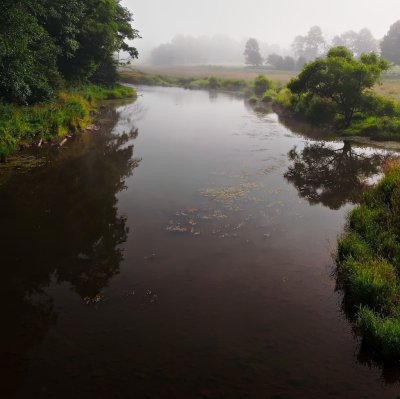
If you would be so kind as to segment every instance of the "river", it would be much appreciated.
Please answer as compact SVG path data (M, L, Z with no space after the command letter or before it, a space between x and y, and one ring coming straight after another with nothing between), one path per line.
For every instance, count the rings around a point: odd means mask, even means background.
M343 231L347 213L355 204L363 186L376 179L387 154L383 151L302 135L285 126L274 112L255 112L243 100L228 95L172 88L140 87L137 102L116 105L114 110L104 110L99 121L100 129L72 139L60 148L44 148L27 157L28 167L3 173L0 183L2 329L1 334L1 398L397 398L400 392L400 373L397 367L378 364L361 344L342 305L342 293L337 289L333 256L337 235Z

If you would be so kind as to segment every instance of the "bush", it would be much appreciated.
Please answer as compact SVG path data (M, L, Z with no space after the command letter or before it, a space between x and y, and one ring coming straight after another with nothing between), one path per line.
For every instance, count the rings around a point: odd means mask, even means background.
M271 102L275 100L277 96L277 92L276 91L272 89L269 89L263 94L262 101L266 103Z
M252 95L249 99L249 103L252 104L256 104L258 101L258 97L253 95L253 97Z
M264 75L260 75L255 79L254 84L254 91L257 96L259 96L266 92L266 91L272 87L272 81L265 76Z
M362 111L367 116L374 116L381 117L386 116L391 117L400 116L400 105L395 101L391 99L380 96L374 93L367 94L363 98Z
M312 97L305 106L305 115L307 120L314 123L318 124L322 124L333 123L335 119L335 116L337 112L336 106L331 100L318 97Z
M275 103L276 103L283 107L288 109L293 110L293 106L294 100L295 95L289 90L287 89L283 89L281 90L280 90L275 99Z

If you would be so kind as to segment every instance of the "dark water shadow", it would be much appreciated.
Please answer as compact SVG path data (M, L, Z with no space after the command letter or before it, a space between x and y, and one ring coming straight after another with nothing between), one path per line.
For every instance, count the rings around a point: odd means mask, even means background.
M128 232L125 218L118 214L116 195L125 188L125 179L132 174L139 161L133 158L133 146L130 142L139 132L135 130L116 136L111 132L118 119L117 111L110 109L103 113L98 123L102 128L97 132L80 136L61 149L48 149L45 166L37 167L26 173L14 176L0 187L0 233L1 251L0 274L0 301L2 309L2 326L0 336L0 351L1 397L8 397L14 394L26 374L29 363L28 351L45 337L49 327L58 321L52 298L45 291L52 284L66 283L86 302L92 301L118 272L123 255L120 245L127 240Z
M347 203L355 203L359 200L363 189L366 185L366 180L380 173L383 164L388 156L376 153L371 154L357 153L349 142L344 141L342 148L337 148L324 142L308 144L301 151L295 147L287 154L291 164L284 176L286 180L295 186L300 197L306 199L312 205L321 204L331 209L337 210Z

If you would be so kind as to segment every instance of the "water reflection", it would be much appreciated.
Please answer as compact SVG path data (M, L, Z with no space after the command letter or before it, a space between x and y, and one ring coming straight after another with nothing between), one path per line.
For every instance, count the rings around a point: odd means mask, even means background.
M137 136L138 131L134 129L117 136L111 132L117 120L117 112L110 110L105 112L101 121L101 131L78 138L61 150L50 149L48 155L49 164L8 180L0 189L0 209L2 254L0 271L1 275L1 304L6 307L2 313L1 354L2 395L9 395L19 383L15 379L25 373L28 361L27 351L44 337L49 326L56 321L52 299L44 292L51 282L67 282L74 291L83 298L94 298L118 271L123 255L120 245L127 240L128 231L125 218L118 214L116 194L125 188L125 180L139 163L133 156L133 146L128 143Z
M300 196L307 199L311 205L320 203L332 209L337 209L349 202L354 203L358 200L366 179L380 172L380 168L387 156L377 153L360 153L355 151L349 142L345 141L342 147L336 148L323 142L310 144L299 150L295 147L289 151L288 156L291 163L285 175L286 180L295 186Z

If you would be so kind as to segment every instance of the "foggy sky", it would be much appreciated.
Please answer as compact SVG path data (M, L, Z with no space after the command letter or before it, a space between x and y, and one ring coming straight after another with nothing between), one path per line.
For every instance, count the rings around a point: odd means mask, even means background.
M169 41L177 34L197 36L223 33L237 40L250 37L254 37L265 42L279 44L284 47L289 47L294 37L299 34L305 35L312 25L320 25L327 37L352 29L357 31L365 27L370 29L375 37L382 38L389 28L391 24L400 19L400 0L382 0L378 1L362 0L213 0L122 0L122 4L130 9L133 13L135 21L135 28L139 29L143 39L135 42L137 47L144 50Z

